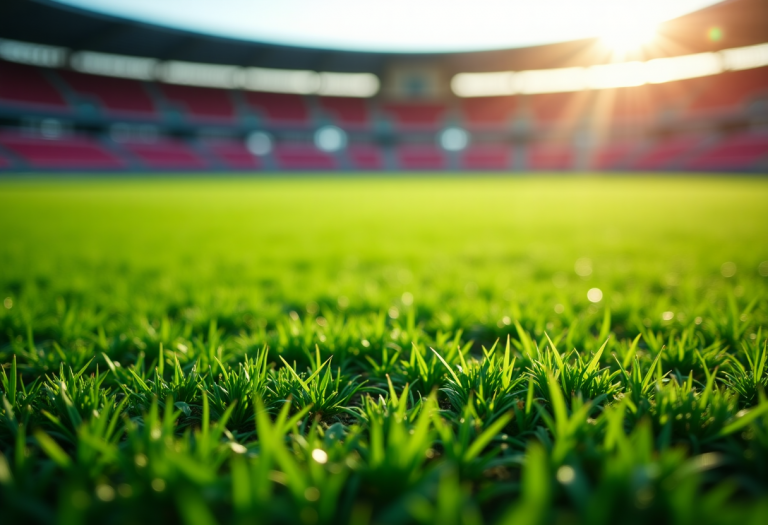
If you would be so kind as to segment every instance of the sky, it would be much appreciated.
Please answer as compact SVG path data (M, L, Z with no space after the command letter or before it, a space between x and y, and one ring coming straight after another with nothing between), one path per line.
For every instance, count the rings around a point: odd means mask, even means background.
M503 49L619 34L628 31L642 31L659 23L719 2L714 0L379 0L53 0L59 3L135 20L220 36L269 43L329 49L409 53L424 52L446 52Z

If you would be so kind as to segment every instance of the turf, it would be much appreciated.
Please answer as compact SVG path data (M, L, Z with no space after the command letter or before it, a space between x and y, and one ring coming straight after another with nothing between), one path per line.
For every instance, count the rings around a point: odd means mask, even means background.
M765 524L768 520L768 350L768 181L759 177L451 177L239 179L212 176L202 179L7 179L0 182L0 391L0 517L4 523L350 523L527 523Z

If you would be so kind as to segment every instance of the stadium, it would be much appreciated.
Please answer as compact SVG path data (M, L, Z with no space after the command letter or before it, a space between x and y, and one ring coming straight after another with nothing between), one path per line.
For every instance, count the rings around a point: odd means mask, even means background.
M0 11L0 522L46 524L409 524L462 525L629 524L764 525L768 518L768 0L351 1L3 0Z
M768 18L764 1L744 0L719 4L660 25L656 43L619 56L599 38L501 51L406 55L400 54L331 51L272 46L218 38L64 9L55 3L9 2L2 20L0 115L3 128L0 154L4 170L67 170L156 171L160 170L275 171L317 170L368 171L424 170L441 171L720 171L765 172L768 68Z

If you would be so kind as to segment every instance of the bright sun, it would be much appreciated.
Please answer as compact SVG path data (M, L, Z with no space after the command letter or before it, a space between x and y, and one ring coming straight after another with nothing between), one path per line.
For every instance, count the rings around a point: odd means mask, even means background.
M602 42L608 47L616 51L626 52L639 48L653 41L657 34L657 26L654 24L629 22L627 23L617 23L606 29L601 38Z

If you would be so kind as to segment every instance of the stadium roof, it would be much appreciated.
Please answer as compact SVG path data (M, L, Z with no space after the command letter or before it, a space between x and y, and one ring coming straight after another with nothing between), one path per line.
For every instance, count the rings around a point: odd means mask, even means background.
M382 76L395 64L409 63L436 66L447 75L465 72L481 72L576 67L615 62L597 37L525 48L441 54L421 53L405 54L334 50L256 42L237 38L227 38L104 14L66 5L52 0L3 0L0 4L0 38L62 47L74 52L81 50L151 58L163 61L169 60L251 67L334 72L368 72ZM729 0L660 24L655 42L623 60L644 60L714 51L766 42L765 36L768 32L768 4L763 0ZM707 38L712 28L718 28L718 39Z
M651 30L658 23L716 3L722 0L542 0L533 3L528 0L322 0L218 0L214 2L201 0L55 0L60 3L128 19L219 36L267 43L327 49L384 52L455 52L513 48Z

